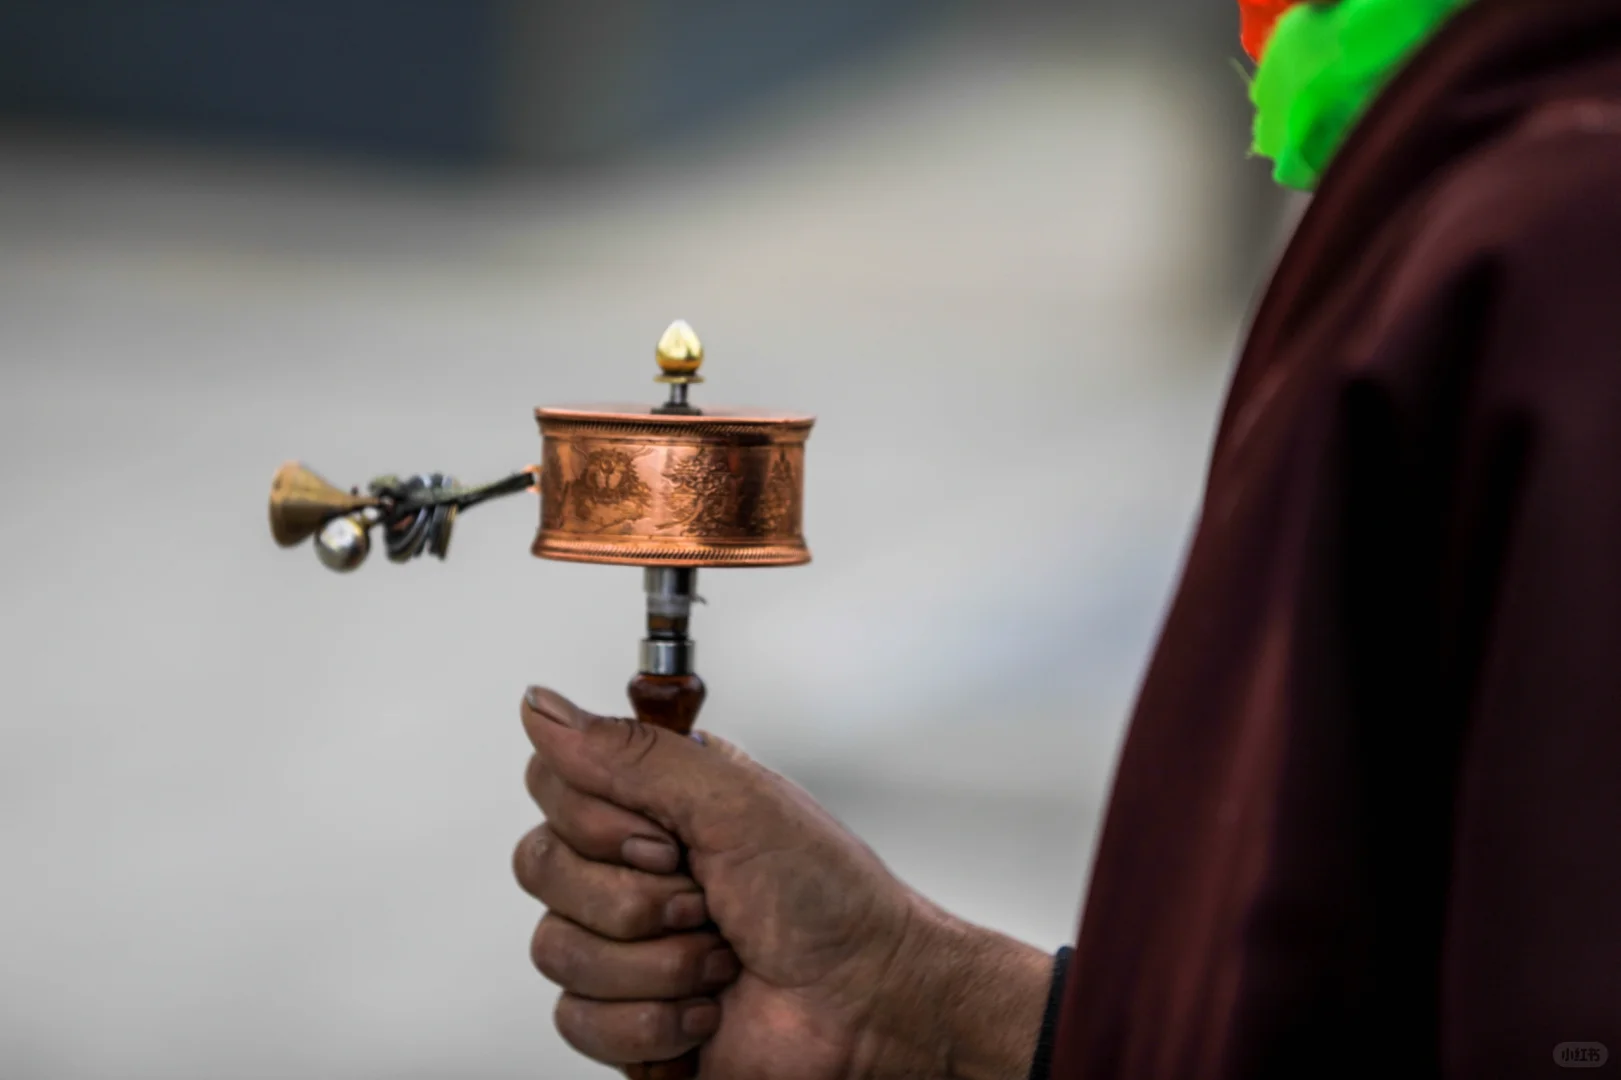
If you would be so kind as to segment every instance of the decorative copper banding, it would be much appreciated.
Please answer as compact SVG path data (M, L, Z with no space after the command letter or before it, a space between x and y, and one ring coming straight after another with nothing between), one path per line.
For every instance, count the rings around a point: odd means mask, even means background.
M536 409L542 440L541 525L531 551L537 556L557 560L654 566L781 566L808 563L811 557L802 533L805 444L815 419L808 416L737 410L706 410L702 415L662 415L644 405Z

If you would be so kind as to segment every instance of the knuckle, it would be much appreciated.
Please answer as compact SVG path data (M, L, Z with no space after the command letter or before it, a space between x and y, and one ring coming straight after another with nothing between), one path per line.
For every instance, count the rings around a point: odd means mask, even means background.
M608 1042L607 1033L602 1031L601 1009L567 993L560 996L554 1011L554 1025L561 1036L576 1051L605 1063L610 1063L611 1056L604 1051Z
M565 789L558 798L555 811L547 819L557 823L572 836L577 836L587 843L600 847L611 839L611 823L600 804L570 789Z
M518 843L513 858L515 876L522 887L533 896L544 901L543 895L551 886L556 876L557 848L558 840L548 825L542 824L525 835Z
M655 1002L620 1004L596 1002L564 993L554 1011L554 1024L562 1038L577 1051L599 1062L612 1065L640 1061L660 1060L679 1051L681 1042L677 1014L674 1005Z
M701 953L692 946L692 939L670 938L673 947L662 951L654 965L657 977L662 985L673 989L694 986L700 981L699 969Z
M580 968L577 950L567 940L560 923L548 915L538 924L531 941L531 960L538 971L549 980L565 988L572 986Z
M582 1022L578 1002L565 992L559 996L553 1011L554 1024L561 1034L568 1038L577 1032Z
M547 782L550 774L550 769L538 753L532 753L528 761L525 771L525 786L532 800L540 804L545 798Z
M611 719L592 724L586 731L586 738L593 749L608 756L610 760L635 763L645 757L656 743L657 729L652 726L629 720Z
M633 1006L629 1011L626 1036L639 1049L650 1049L662 1047L669 1042L675 1026L673 1006L665 1003L653 1002L643 1002Z
M712 735L707 731L703 733L706 745L713 747L723 757L731 763L741 766L751 766L755 764L754 760L743 748L733 741Z
M554 829L559 838L583 856L596 859L607 858L616 853L622 839L621 832L607 807L570 789L564 788L546 809L546 820Z
M637 724L634 728L625 751L631 764L640 765L655 751L660 739L660 730L650 725Z
M631 940L644 936L657 924L653 916L653 902L640 892L633 889L621 889L606 893L602 898L602 908L603 932L619 940Z

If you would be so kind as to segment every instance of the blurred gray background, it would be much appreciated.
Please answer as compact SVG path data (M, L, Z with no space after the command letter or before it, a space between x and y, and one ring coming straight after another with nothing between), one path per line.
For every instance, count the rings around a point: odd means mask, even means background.
M955 911L1049 948L1071 940L1114 755L1195 512L1209 438L1245 311L1289 215L1246 148L1235 14L1226 0L1101 4L593 0L582 2L0 2L0 448L11 463L0 525L0 1072L7 1080L596 1077L551 1032L552 990L528 967L527 939L539 911L510 880L510 849L537 818L523 791L522 687L545 682L600 710L620 710L642 624L637 572L531 560L535 505L512 499L467 516L449 562L373 563L344 579L270 543L263 504L273 468L296 456L345 486L383 472L439 469L483 481L536 458L535 404L653 396L651 346L671 318L690 319L710 351L702 400L813 410L806 526L817 560L800 570L705 572L696 630L711 695L702 722L809 787L909 881Z

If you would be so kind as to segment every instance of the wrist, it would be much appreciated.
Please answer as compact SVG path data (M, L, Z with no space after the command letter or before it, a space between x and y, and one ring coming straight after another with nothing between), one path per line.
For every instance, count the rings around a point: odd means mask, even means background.
M962 921L918 897L908 914L908 929L876 993L867 1054L853 1075L864 1080L1026 1080L1038 1043L1053 970L1052 956L1000 933Z
M944 1076L951 1080L1027 1080L1036 1051L1053 972L1052 958L1044 951L991 930L953 919L955 926L947 931L945 955L953 942L967 961L945 972L942 997L949 1026L949 1055Z

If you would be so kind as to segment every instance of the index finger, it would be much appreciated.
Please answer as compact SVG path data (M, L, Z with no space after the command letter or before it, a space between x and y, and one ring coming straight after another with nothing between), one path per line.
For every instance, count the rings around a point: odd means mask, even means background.
M758 808L762 772L738 752L718 752L714 746L653 725L591 715L554 692L533 687L525 699L524 720L531 741L549 768L574 789L654 820L689 845L702 845L701 833L719 824L737 822Z
M646 817L571 787L549 769L538 753L531 756L525 775L526 787L552 829L572 849L585 858L597 862L622 864L659 875L677 872L682 857L677 841L662 827Z

